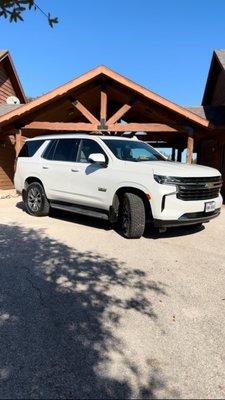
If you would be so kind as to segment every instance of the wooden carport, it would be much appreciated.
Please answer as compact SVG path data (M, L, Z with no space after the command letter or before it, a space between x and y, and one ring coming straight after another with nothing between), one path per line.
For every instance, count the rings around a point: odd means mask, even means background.
M169 146L174 149L173 156L175 160L175 149L177 149L177 161L181 161L182 151L187 147L187 162L191 163L193 152L197 150L202 140L210 135L213 128L207 120L178 105L173 103L104 66L100 66L83 75L1 117L0 118L0 140L10 140L15 150L15 156L17 155L25 138L47 133L64 132L72 132L107 133L119 135L125 132L135 133L142 132L141 140L156 142L157 147L162 143L163 147Z

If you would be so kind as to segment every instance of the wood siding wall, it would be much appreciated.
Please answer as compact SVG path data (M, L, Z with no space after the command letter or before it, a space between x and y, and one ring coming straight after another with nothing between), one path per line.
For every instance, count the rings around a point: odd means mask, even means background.
M214 87L212 96L211 105L224 105L225 103L225 72L224 70L219 73L215 87Z
M225 136L223 135L222 134L220 140L213 139L203 140L202 141L200 147L199 145L198 160L198 164L200 164L208 166L216 169L220 171L222 175L223 180L223 184L221 192L222 195L225 203L225 141L221 139Z
M0 189L9 189L13 188L14 165L15 157L15 145L14 147L15 138L13 134L12 136L8 136L5 140L1 140L0 143Z
M16 96L16 94L14 90L10 79L3 65L0 65L0 104L3 103L5 103L8 96Z
M0 140L0 189L6 190L14 187L13 183L14 173L14 168L16 155L15 146L15 137L12 133L12 135L6 136L5 140ZM21 145L23 145L25 140L27 137L22 136L21 141Z

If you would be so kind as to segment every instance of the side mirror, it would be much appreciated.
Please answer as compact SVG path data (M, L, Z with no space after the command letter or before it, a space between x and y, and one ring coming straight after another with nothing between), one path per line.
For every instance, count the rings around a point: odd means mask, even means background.
M94 154L90 154L88 160L91 163L102 164L106 164L106 159L104 155L105 154L99 153L92 153Z

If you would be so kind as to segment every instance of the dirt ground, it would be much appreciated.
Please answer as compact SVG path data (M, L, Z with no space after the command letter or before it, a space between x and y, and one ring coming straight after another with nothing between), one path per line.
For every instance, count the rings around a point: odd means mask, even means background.
M50 217L38 218L30 216L24 211L20 197L0 199L0 399L39 398L127 399L132 398L225 398L225 213L225 207L217 219L212 221L201 230L189 228L171 230L164 234L150 233L139 240L126 240L112 230L104 222L55 211Z

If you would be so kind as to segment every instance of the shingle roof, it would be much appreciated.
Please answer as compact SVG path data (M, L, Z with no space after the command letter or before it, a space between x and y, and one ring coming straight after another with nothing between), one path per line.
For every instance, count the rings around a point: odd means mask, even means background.
M216 83L220 72L225 70L225 49L221 49L217 50L214 50L210 66L206 83L202 101L202 105L210 105L212 104L213 94L216 87Z
M225 49L221 49L219 50L215 50L215 54L216 54L223 68L225 69Z
M0 104L0 116L2 116L16 109L17 108L22 106L22 104L14 104L10 105L12 104L8 104L4 103L6 104Z
M225 125L225 106L221 105L222 106L191 106L185 107L186 109L203 118L207 120L216 126Z
M1 58L7 54L9 52L6 50L0 50L0 61L1 59Z

